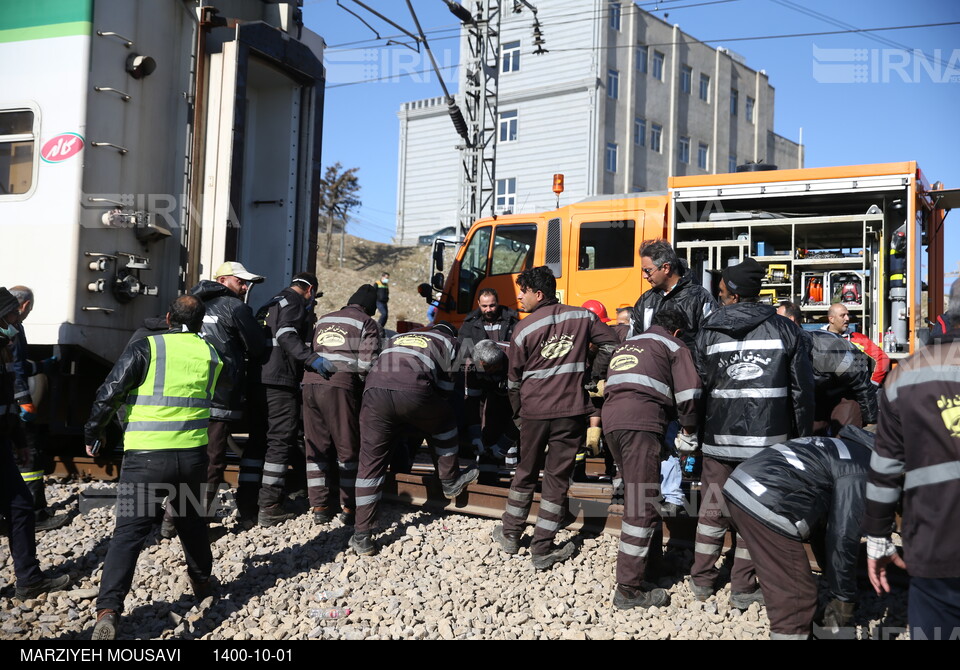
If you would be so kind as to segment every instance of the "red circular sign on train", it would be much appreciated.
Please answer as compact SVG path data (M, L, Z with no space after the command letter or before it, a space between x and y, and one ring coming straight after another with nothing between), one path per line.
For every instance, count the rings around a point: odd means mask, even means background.
M79 134L67 132L56 136L47 141L43 146L41 150L41 157L45 162L52 163L57 163L66 160L80 152L84 145L84 140Z

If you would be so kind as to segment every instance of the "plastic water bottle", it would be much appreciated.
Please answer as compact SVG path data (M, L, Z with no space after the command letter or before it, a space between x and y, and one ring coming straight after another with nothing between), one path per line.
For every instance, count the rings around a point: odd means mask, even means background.
M885 333L883 339L883 348L886 353L893 353L897 351L897 338L891 326Z
M685 460L683 467L684 473L691 476L693 475L696 462L696 457L692 455L688 455Z

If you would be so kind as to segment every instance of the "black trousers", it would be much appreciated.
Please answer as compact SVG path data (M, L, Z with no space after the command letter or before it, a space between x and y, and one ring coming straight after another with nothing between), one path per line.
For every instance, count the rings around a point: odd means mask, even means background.
M116 525L103 566L97 609L108 609L122 612L125 598L131 587L138 557L155 521L161 514L165 496L173 512L172 517L183 547L189 577L196 582L209 579L212 569L212 557L206 526L202 516L205 502L207 455L204 446L189 449L134 451L125 453L117 491Z
M239 481L238 504L244 510L252 506L254 494L260 508L280 504L284 500L287 469L291 462L291 452L298 451L297 440L300 424L300 398L298 389L267 385L256 385L251 394L251 418L254 423L248 445L241 462L241 476ZM255 474L258 463L263 474L259 477L250 477L251 465ZM294 464L299 466L303 471L303 464Z
M33 500L34 514L36 520L41 520L47 517L46 506L44 474L46 466L45 451L43 447L46 439L45 426L41 426L34 423L21 423L21 427L28 454L27 460L20 465L19 470Z
M28 587L44 579L36 557L35 524L32 497L20 473L12 452L12 445L5 435L0 434L0 467L2 467L2 485L0 485L0 512L8 519L10 549L14 564L14 569L18 587Z
M504 533L510 535L522 533L531 505L541 469L543 471L543 482L539 513L530 550L531 554L540 555L548 553L567 511L567 494L577 452L585 437L587 425L587 415L574 417L541 420L523 419L520 431L520 458L510 489L505 512L502 518Z

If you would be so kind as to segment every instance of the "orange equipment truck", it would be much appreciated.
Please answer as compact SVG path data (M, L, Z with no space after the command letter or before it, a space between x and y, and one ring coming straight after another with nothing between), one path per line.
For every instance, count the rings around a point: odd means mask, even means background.
M557 278L560 301L577 306L589 299L602 301L611 316L619 305L632 304L649 286L642 274L637 250L644 239L668 238L698 280L710 287L710 271L752 256L768 269L762 298L774 304L783 299L798 302L810 327L824 323L830 303L843 302L850 312L852 325L878 343L896 338L896 357L910 352L927 336L929 321L943 310L943 216L940 190L932 190L914 161L871 165L744 172L669 178L668 192L596 197L550 211L482 219L474 223L460 246L446 278L443 273L444 240L435 241L433 281L421 291L438 305L437 317L459 325L476 304L479 289L495 287L503 304L518 308L515 280L520 271L539 265L550 266Z

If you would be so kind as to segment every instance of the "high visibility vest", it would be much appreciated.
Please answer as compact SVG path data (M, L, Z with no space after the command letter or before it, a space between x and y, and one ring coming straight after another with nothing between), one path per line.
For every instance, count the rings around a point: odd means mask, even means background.
M193 333L169 333L146 338L150 347L150 362L144 382L127 396L124 445L125 450L162 450L191 448L206 445L208 441L208 427L212 397L222 366L215 348Z

